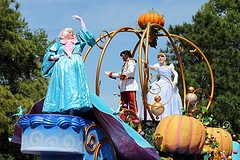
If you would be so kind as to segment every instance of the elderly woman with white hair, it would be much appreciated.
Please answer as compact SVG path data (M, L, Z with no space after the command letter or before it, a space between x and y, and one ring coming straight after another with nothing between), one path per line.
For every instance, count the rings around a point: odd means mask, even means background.
M87 30L85 25L81 17L74 15L73 18L79 20L81 24L81 28L77 34L75 35L72 28L67 28L63 29L60 33L59 39L53 44L48 47L42 65L42 72L45 77L50 77L48 89L44 102L42 113L66 113L68 114L74 110L79 110L77 111L83 112L87 111L92 108L86 73L83 60L81 54L86 44L93 46L95 43L95 39L92 33Z

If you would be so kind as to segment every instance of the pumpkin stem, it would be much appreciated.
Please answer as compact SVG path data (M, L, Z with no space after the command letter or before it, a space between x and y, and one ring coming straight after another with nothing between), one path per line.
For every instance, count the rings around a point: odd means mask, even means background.
M158 13L154 10L153 6L152 8L147 11L150 13Z

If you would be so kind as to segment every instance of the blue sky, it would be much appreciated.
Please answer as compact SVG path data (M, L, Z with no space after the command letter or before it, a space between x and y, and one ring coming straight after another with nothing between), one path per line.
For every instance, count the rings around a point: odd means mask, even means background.
M21 6L19 10L28 23L29 28L33 31L40 28L44 29L48 35L49 40L52 40L56 38L61 30L66 27L72 27L76 32L80 27L79 22L71 18L72 14L77 14L82 17L88 29L98 38L103 30L109 31L113 31L125 26L128 26L136 29L138 17L152 8L160 14L164 16L165 22L164 28L168 29L170 25L180 25L185 22L192 23L192 17L201 7L205 3L209 1L205 0L120 0L87 0L89 1L78 0L18 0ZM101 82L100 93L100 97L115 109L118 107L118 97L113 95L113 93L119 93L117 86L118 80L109 79L104 73L105 70L119 72L123 62L118 55L122 50L129 49L133 49L136 43L135 37L127 33L123 33L118 35L109 46L105 54L101 68L100 77ZM86 69L88 76L90 89L95 93L95 81L97 64L101 50L95 46L86 59ZM165 48L164 42L156 49L150 48L149 52L149 63L152 64L157 62L156 55L159 50ZM139 89L137 96L138 96L138 105L141 106L141 93ZM138 71L136 71L136 76L138 79ZM135 58L137 59L137 54Z

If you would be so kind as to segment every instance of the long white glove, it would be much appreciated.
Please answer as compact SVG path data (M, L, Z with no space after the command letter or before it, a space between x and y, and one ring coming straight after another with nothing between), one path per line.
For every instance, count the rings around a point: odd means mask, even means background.
M80 25L83 31L86 32L87 30L86 26L83 20L80 16L76 15L74 15L71 17L75 20L76 19L80 21Z
M173 86L176 86L178 82L178 73L174 70L172 70L174 77L173 82Z

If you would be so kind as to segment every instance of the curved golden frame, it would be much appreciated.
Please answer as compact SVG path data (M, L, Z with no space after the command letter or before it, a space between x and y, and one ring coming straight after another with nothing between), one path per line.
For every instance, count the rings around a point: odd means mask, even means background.
M173 86L170 79L165 76L165 75L160 74L156 74L152 76L149 78L149 82L151 78L155 76L159 76L158 75L162 76L167 79L168 82L170 83L172 92L169 98L166 102L162 103L162 105L164 105L170 102L171 99L173 95ZM151 92L149 89L148 89L150 93L156 95L160 93L161 91L161 86L159 84L155 84L160 88L160 91L156 93ZM145 104L150 105L148 106L152 106L152 105L148 103L147 99L145 99Z
M182 64L182 62L178 53L178 50L174 43L173 39L171 38L177 38L184 41L188 43L194 48L198 51L203 58L208 67L210 73L211 83L211 93L209 97L209 101L207 105L207 108L208 110L212 102L214 91L214 80L212 71L207 59L203 53L195 44L188 40L180 36L172 34L170 34L161 26L157 24L152 24L148 23L147 27L144 31L140 42L139 57L138 61L141 61L142 57L142 48L144 39L146 39L146 46L144 51L145 55L145 61L148 62L148 52L149 36L151 33L151 27L154 27L159 29L165 33L161 35L159 35L156 37L163 36L167 36L173 49L173 51L174 51L178 61L178 63L182 77L182 81L184 96L184 101L183 105L186 110L186 85L183 67ZM144 119L146 119L146 114L147 116L146 109L150 114L151 118L154 120L154 118L151 114L152 114L149 107L145 105L147 105L144 101L146 98L147 92L146 88L149 77L149 72L148 68L145 68L144 71L144 76L143 78L142 69L142 65L143 64L139 63L139 71L140 81L142 89L142 93L144 105L144 115Z
M98 160L99 151L102 144L105 143L109 143L113 150L114 156L114 160L118 159L117 158L114 146L111 140L111 139L107 133L106 135L106 132L101 128L95 124L91 124L91 125L87 127L84 135L84 143L85 149L86 149L88 153L93 153L94 155L94 160ZM92 128L96 128L102 132L106 137L101 139L97 144L97 139L95 135L93 134L88 135L88 134ZM92 149L90 148L89 147L89 146L93 146Z
M146 29L142 31L137 31L130 27L123 27L117 30L109 32L105 31L106 33L100 36L96 41L96 45L102 50L98 63L97 68L95 85L96 91L96 95L100 96L98 95L100 94L99 83L99 79L101 66L104 55L107 48L114 36L121 32L131 32L135 34L139 39L139 41L137 42L133 51L133 57L135 53L138 47L139 47L138 59L138 62L141 62L142 58L142 52L144 52L145 56L145 61L148 63L149 38L152 34L151 32L153 27L158 29L165 33L160 35L161 34L154 35L155 37L166 36L170 42L171 45L178 61L180 72L182 76L182 82L184 99L183 102L184 109L186 109L186 84L185 79L184 72L181 59L178 53L178 50L174 43L173 39L171 38L176 38L180 40L184 41L191 45L202 56L207 65L208 69L210 73L211 81L211 93L209 97L209 101L206 108L209 109L210 106L212 102L214 91L214 80L212 71L207 59L203 53L195 44L188 40L180 36L172 34L170 34L161 26L157 24L154 24L148 23ZM151 118L154 120L154 118L148 105L145 101L148 90L147 88L149 76L149 70L147 67L143 67L142 63L138 63L139 74L139 78L142 91L142 99L144 106L144 119L146 119L147 115L146 110L150 113ZM85 54L84 53L83 60L85 61L88 55L92 48L93 47L89 47ZM106 39L104 46L98 45L98 42L104 42L101 40L105 38Z
M202 88L199 88L195 90L191 93L194 93L200 90L204 92L205 92L208 97L211 97L211 95L209 95L207 91ZM186 110L190 104L190 102L187 102L187 105ZM195 103L194 108L198 108L196 107L197 103ZM208 107L209 107L209 106L208 105ZM207 107L207 109L208 109L208 108Z
M100 94L99 83L99 79L101 66L103 58L105 54L105 52L109 44L113 38L115 36L120 32L131 32L136 34L139 39L141 38L140 33L135 32L135 30L133 28L129 27L123 27L119 29L111 32L107 32L107 33L101 36L96 40L96 44L100 41L107 36L108 36L108 41L107 39L104 46L101 46L97 45L101 50L102 48L102 50L98 63L96 75L95 87L96 89L96 95L100 96L98 95ZM90 47L86 52L86 53L83 58L84 60L84 62L91 49ZM139 45L139 42L137 42L137 43L132 53L133 53L133 57L135 53L138 45Z
M88 138L86 136L87 140L86 138L84 142L85 142L85 147L88 153L94 152L95 148L96 150L97 145L96 140L96 136L94 134L90 134ZM93 146L92 147L92 148L89 147Z
M146 108L152 120L156 120L155 119L150 108L148 104L146 104L147 92L149 75L149 71L148 67L144 67L144 76L143 78L142 67L143 69L142 63L138 63L139 75L140 83L142 90L142 99L144 107L144 120L148 119L147 118L147 115ZM146 45L144 49L145 57L145 62L149 63L148 62L148 49L150 30L150 23L148 23L146 28L142 34L142 35L139 46L140 46L139 51L138 57L138 61L141 62L142 58L142 52L144 44L144 39L146 39Z
M212 102L214 93L214 78L212 70L210 65L207 59L203 53L195 44L188 40L180 36L172 34L169 35L172 37L177 38L186 42L189 44L198 51L203 58L205 62L206 63L210 74L211 82L211 92L210 96L208 93L209 97L209 101L206 107L208 110ZM186 95L184 92L184 102L187 102L186 101ZM186 91L186 87L185 82L184 80L185 91ZM184 103L184 105L187 104L185 103ZM205 90L204 91L207 93ZM186 109L186 106L184 106L185 107ZM183 71L181 72L183 73ZM183 75L185 74L181 74Z
M100 149L101 147L104 143L108 144L108 140L107 139L104 139L100 140L100 141L96 148L96 152L94 152L94 160L98 160L99 158L98 157L100 153ZM117 160L116 155L114 156L114 160ZM102 158L102 160L107 160L107 158Z
M165 33L169 40L172 46L178 60L179 67L182 75L183 87L184 95L186 95L186 90L185 79L183 71L182 64L180 57L178 54L178 51L169 33L161 26L157 24L154 24L148 23L147 27L144 31L140 42L139 57L138 61L140 61L142 58L142 48L144 39L146 39L145 55L145 61L148 62L148 52L149 36L151 33L151 29L152 27L157 28L161 30ZM142 65L143 64L139 63L139 73L140 81L142 89L143 100L144 104L144 112L144 118L145 120L147 116L146 109L147 109L150 114L151 117L154 121L154 117L153 117L149 107L144 101L146 99L147 91L147 84L149 77L149 69L147 68L144 69L144 77L143 79L142 69ZM184 102L184 106L185 108L185 104Z

